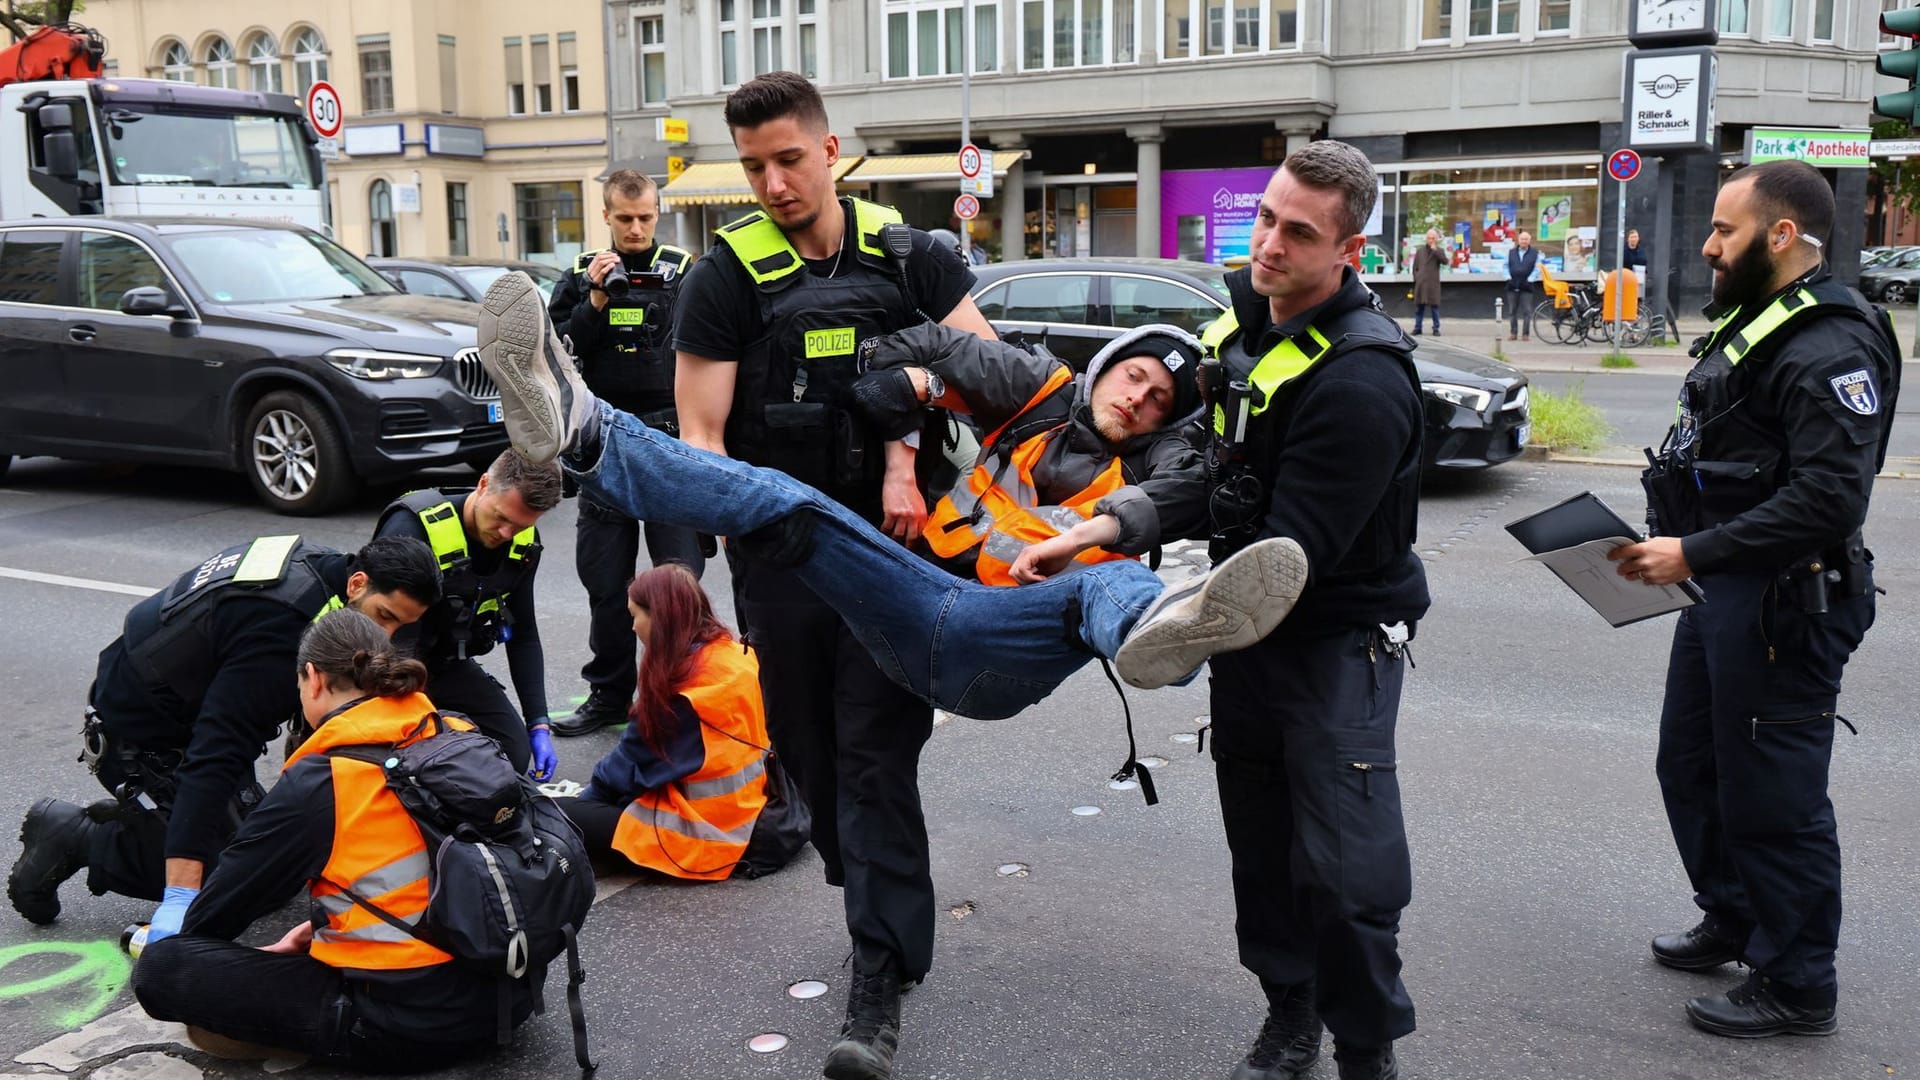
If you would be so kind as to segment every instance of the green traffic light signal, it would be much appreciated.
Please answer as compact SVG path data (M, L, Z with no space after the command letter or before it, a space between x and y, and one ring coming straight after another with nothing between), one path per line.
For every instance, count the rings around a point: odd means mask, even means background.
M1873 97L1872 110L1876 114L1920 127L1920 49L1909 48L1904 50L1883 52L1876 61L1876 70L1879 74L1905 80L1908 90ZM1887 35L1920 38L1920 8L1882 12L1880 19L1880 30Z
M1880 29L1882 33L1892 36L1920 37L1920 7L1883 12L1880 17Z

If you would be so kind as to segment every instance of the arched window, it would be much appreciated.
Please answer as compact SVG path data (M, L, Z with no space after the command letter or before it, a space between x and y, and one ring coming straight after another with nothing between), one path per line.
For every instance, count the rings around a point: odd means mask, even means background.
M190 52L185 43L176 40L170 43L164 51L162 77L170 81L190 83L194 80L193 65Z
M262 33L250 39L247 50L247 60L249 71L249 89L260 92L284 93L284 79L281 59L276 42L270 35Z
M390 257L397 254L397 239L390 183L382 179L372 182L369 194L371 257Z
M303 99L313 83L329 79L329 60L324 39L317 29L308 27L302 29L293 39L292 52L295 72L296 94Z
M238 75L233 47L226 39L215 37L207 46L205 56L207 85L217 87L238 88Z

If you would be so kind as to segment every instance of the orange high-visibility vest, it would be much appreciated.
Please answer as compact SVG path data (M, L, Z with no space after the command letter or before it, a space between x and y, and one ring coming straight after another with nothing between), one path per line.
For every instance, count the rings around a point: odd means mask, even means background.
M333 850L319 877L309 883L310 901L324 923L314 933L309 955L335 969L386 971L422 968L448 962L453 956L396 928L352 901L342 889L346 887L408 925L416 925L426 910L429 894L429 853L417 826L388 786L380 766L342 756L330 758L335 802ZM312 754L323 754L336 747L401 744L435 708L426 696L416 693L396 698L372 697L329 719L289 757L283 769ZM471 730L474 725L450 716L445 721L450 729Z
M976 579L988 585L1011 586L1010 565L1026 546L1058 535L1091 516L1098 500L1126 485L1121 460L1116 456L1085 488L1062 503L1041 506L1032 473L1051 440L1064 432L1066 423L1033 436L1010 450L1000 445L1002 436L1020 414L988 436L978 464L963 484L940 500L922 532L931 549L943 559L955 559L977 546L974 567ZM1023 413L1073 379L1071 370L1062 366L1022 409ZM1095 547L1080 552L1075 561L1086 564L1130 558Z
M765 775L768 740L756 658L733 640L721 638L702 647L693 679L677 691L688 699L701 722L704 763L693 774L638 796L623 812L615 828L613 847L636 865L690 880L726 879L743 856L760 813L767 801Z

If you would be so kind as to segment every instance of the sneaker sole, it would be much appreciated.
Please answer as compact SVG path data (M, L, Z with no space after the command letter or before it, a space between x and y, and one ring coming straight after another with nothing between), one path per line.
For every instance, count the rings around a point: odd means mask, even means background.
M18 880L21 862L25 859L28 834L34 824L56 800L52 798L42 798L33 805L23 819L19 834L19 839L23 849L8 877L8 897L16 912L36 925L48 925L56 921L60 910L56 884L54 893L38 904L33 896L23 897L22 893L27 891Z
M1179 680L1214 654L1245 648L1261 640L1284 620L1306 585L1307 563L1303 549L1289 537L1262 541L1232 555L1213 570L1198 593L1199 611L1196 617L1162 620L1129 635L1116 652L1115 667L1123 680L1139 689L1160 688Z
M1761 1030L1725 1026L1699 1016L1688 1008L1688 1017L1692 1024L1703 1031L1729 1038L1755 1039L1786 1035L1813 1037L1831 1036L1837 1033L1837 1017L1821 1021L1793 1021Z
M512 273L499 278L487 289L478 323L478 338L489 343L479 349L481 363L500 391L504 423L513 448L534 464L546 463L559 455L563 439L560 391L540 354L547 345L546 311L538 289L524 274Z

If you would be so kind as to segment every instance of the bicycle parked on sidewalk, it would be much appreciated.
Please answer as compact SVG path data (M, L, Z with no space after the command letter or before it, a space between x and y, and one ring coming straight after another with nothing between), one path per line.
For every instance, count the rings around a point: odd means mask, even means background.
M1535 308L1535 327L1550 327L1552 340L1560 344L1609 344L1615 340L1615 322L1605 318L1601 287L1597 282L1568 283L1568 307L1558 307L1553 299L1544 300ZM1653 314L1648 305L1642 305L1636 318L1620 328L1619 345L1630 348L1645 345L1649 340L1664 341L1668 335L1669 321L1665 315Z

